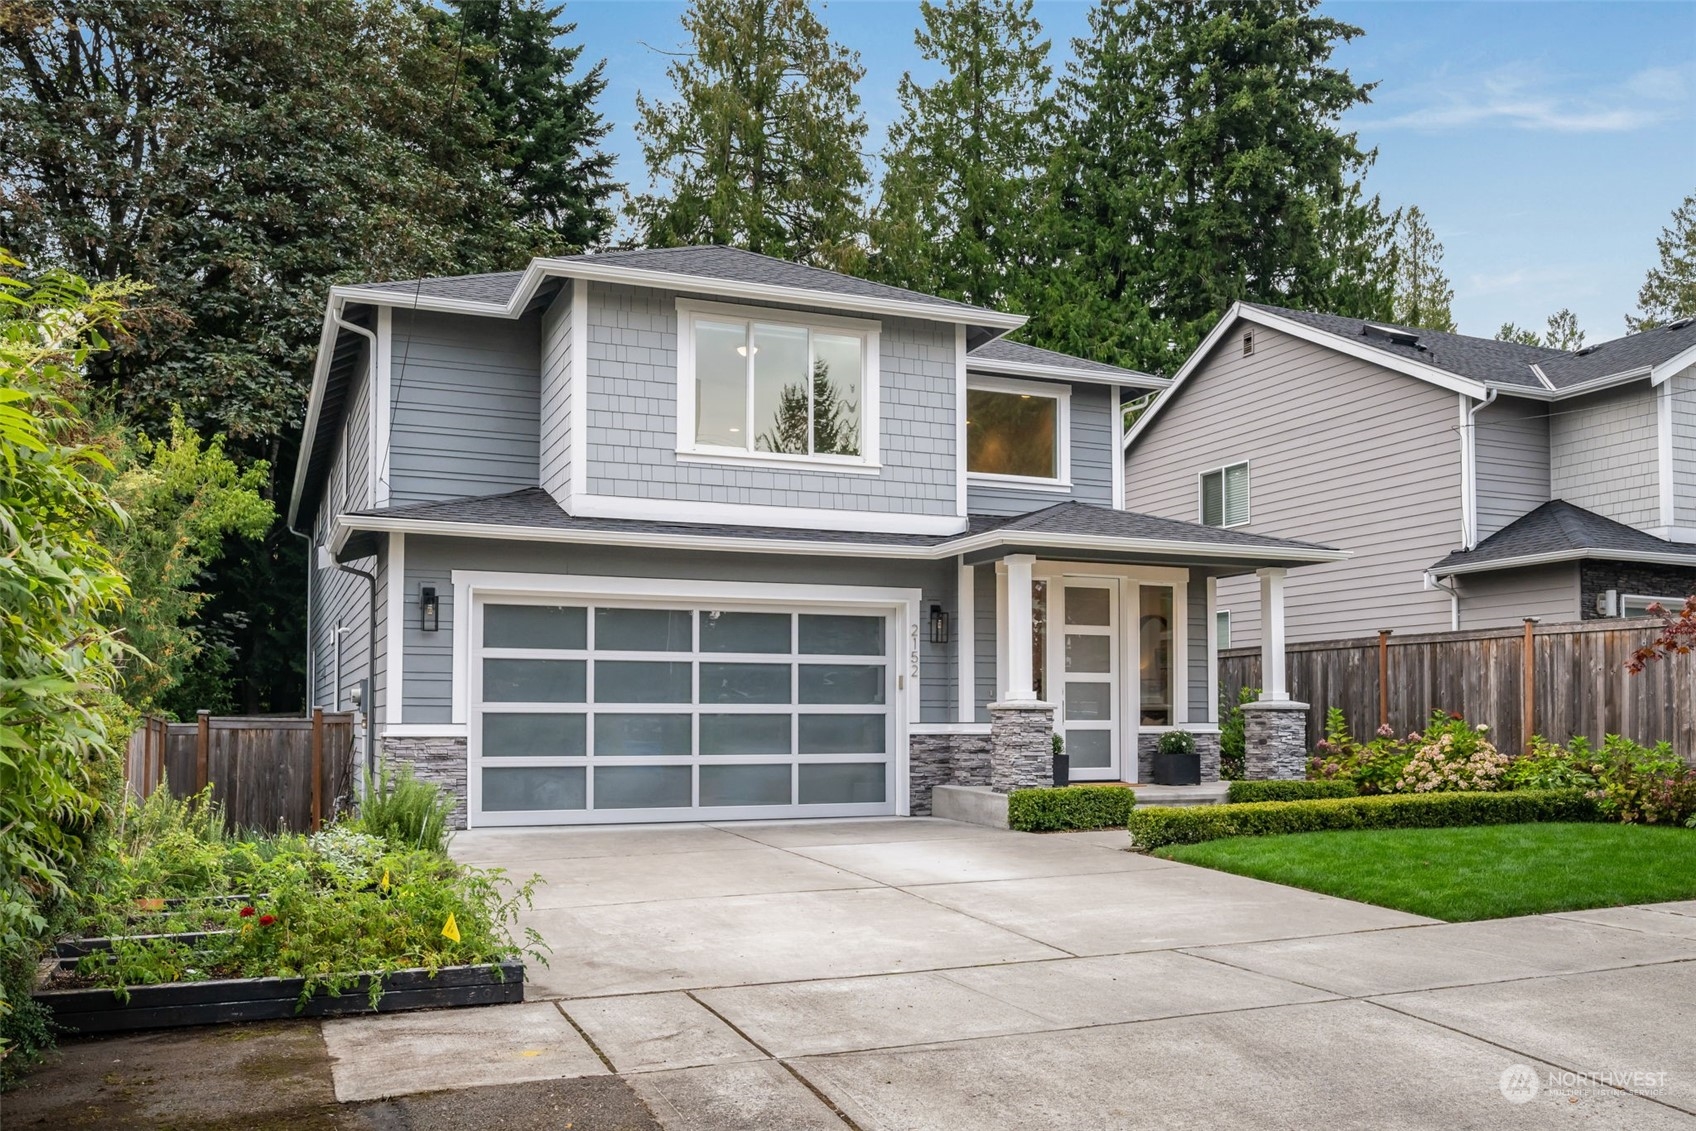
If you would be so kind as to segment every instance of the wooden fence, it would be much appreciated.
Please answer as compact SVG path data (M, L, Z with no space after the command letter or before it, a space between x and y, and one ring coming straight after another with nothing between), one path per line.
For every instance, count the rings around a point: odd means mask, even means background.
M1520 752L1528 731L1560 742L1579 733L1597 742L1611 732L1648 744L1669 740L1687 761L1696 761L1696 653L1663 658L1634 676L1625 669L1632 654L1658 635L1660 621L1644 620L1535 625L1527 665L1526 636L1521 627L1400 636L1372 637L1290 644L1285 651L1291 697L1309 704L1309 746L1323 737L1327 708L1342 708L1356 737L1365 740L1386 720L1398 735L1421 728L1434 709L1460 713L1471 722L1488 724L1500 750ZM1222 649L1219 659L1220 690L1228 702L1235 702L1240 688L1260 686L1261 659L1259 649Z
M150 718L130 739L125 774L131 790L144 799L164 781L175 797L191 796L210 783L232 829L315 831L352 797L356 759L354 713L326 713L317 708L311 718L213 717L204 711L192 723L172 723Z

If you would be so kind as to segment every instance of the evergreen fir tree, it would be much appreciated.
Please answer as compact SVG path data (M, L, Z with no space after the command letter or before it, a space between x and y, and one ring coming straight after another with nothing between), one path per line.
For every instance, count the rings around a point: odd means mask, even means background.
M1659 263L1648 271L1638 297L1639 314L1626 316L1627 328L1633 332L1654 328L1682 318L1696 317L1696 192L1685 198L1673 214L1671 224L1663 230L1657 241Z
M1394 287L1392 320L1400 325L1451 333L1457 331L1451 312L1453 289L1442 270L1443 245L1437 240L1418 206L1410 206L1396 216L1395 233Z

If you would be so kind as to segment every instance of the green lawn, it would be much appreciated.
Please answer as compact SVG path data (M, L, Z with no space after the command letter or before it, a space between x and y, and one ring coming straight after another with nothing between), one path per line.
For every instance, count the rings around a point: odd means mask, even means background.
M1156 850L1162 857L1450 921L1466 921L1567 910L1696 898L1696 830L1636 825L1540 823L1457 828L1341 831L1227 839Z

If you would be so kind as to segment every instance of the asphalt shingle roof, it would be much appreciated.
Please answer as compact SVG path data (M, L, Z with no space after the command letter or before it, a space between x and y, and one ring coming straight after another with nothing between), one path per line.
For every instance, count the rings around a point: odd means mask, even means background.
M1430 568L1437 574L1469 570L1498 563L1505 564L1528 557L1564 554L1573 558L1592 557L1605 559L1611 554L1651 554L1688 556L1696 567L1696 545L1672 543L1562 500L1554 500L1541 505L1485 539L1470 551L1455 551Z
M713 246L619 250L558 257L564 263L588 263L693 276L704 279L749 282L856 297L917 303L957 311L977 311L983 309L968 304L731 247ZM435 297L501 304L509 302L522 272L504 272L491 274L398 280L392 282L356 284L359 288L395 293L420 293Z
M1548 391L1550 385L1558 392L1600 379L1658 365L1696 346L1696 323L1640 332L1578 351L1566 351L1332 315L1252 303L1243 304L1349 339L1396 357L1419 362L1490 385ZM1366 330L1370 326L1381 326L1418 336L1417 345L1400 344ZM1539 379L1532 366L1540 368L1548 384Z
M407 520L521 527L562 531L606 532L697 537L727 537L760 541L800 541L899 547L942 548L954 541L990 532L1004 532L1007 541L1016 543L1019 533L1150 540L1242 549L1247 557L1257 549L1326 551L1327 547L1230 529L1209 527L1072 501L1020 516L970 516L965 534L928 535L795 529L786 527L671 522L570 516L549 494L536 487L500 495L460 498L351 512L351 518L395 518Z
M1039 365L1070 369L1085 373L1124 378L1127 384L1150 379L1150 374L1001 338L969 351L968 369L972 360L985 360L1014 365Z

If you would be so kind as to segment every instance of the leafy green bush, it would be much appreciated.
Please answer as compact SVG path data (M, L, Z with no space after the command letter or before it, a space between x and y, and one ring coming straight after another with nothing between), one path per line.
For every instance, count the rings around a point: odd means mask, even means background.
M1437 711L1419 736L1409 735L1409 744L1413 749L1400 775L1385 792L1403 793L1486 791L1498 789L1510 760L1487 739L1488 726L1468 724L1460 715Z
M1626 823L1655 824L1688 824L1696 828L1696 773L1677 756L1670 743L1662 742L1648 748L1618 735L1606 735L1595 769L1601 789L1593 794L1604 813Z
M1221 778L1230 781L1241 780L1245 772L1246 742L1246 722L1241 705L1258 699L1259 689L1245 687L1240 690L1237 703L1231 703L1222 694L1220 708L1220 736Z
M1502 778L1503 787L1510 789L1555 789L1568 788L1595 789L1598 784L1593 767L1597 759L1587 739L1576 735L1564 749L1538 735L1533 735L1531 752L1512 760Z
M1381 727L1373 739L1365 744L1356 741L1341 710L1333 707L1326 712L1326 737L1318 743L1308 766L1308 779L1313 780L1343 780L1353 782L1361 795L1394 792L1421 736L1416 732L1408 735L1406 740L1398 740L1388 727Z
M1008 799L1009 827L1019 831L1077 830L1122 827L1135 804L1135 795L1127 785L1078 785L1055 788L1018 790L1011 793Z
M436 784L417 780L409 764L393 770L386 761L381 761L375 779L367 774L365 795L359 806L358 824L363 831L381 837L396 847L417 849L445 855L451 835L448 826L454 805L453 799L443 794Z
M1227 800L1232 803L1277 802L1358 796L1358 791L1352 782L1345 780L1322 781L1260 780L1256 781L1232 781L1228 787Z
M1134 847L1146 849L1240 836L1258 836L1347 829L1447 827L1547 821L1579 821L1600 819L1597 803L1578 790L1549 791L1455 792L1183 807L1144 807L1129 813L1127 822Z

